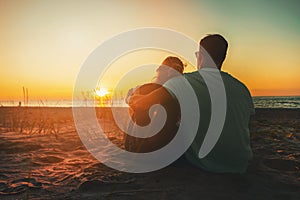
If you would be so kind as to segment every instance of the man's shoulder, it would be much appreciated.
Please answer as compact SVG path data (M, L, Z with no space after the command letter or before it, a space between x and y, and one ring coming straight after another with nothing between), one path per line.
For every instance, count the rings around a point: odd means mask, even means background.
M221 76L222 74L223 81L230 81L236 84L241 86L242 87L247 89L248 91L248 89L244 83L237 78L226 72L222 71L221 72Z
M194 71L192 72L188 72L184 73L184 76L191 77L195 76L199 76L200 75L198 71Z
M245 84L241 81L234 77L228 73L226 72L222 72L222 78L226 88L227 85L227 89L230 88L227 92L231 91L231 93L233 93L245 96L249 101L251 105L250 106L250 107L254 107L253 106L251 94L249 90Z
M184 73L184 76L189 83L195 86L204 85L205 85L205 82L202 76L198 70L197 71L186 73Z

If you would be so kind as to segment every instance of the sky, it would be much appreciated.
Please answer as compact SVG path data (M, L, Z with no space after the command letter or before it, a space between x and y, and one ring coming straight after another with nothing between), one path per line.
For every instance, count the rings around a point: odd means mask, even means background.
M22 87L28 88L30 99L71 99L75 80L82 65L92 51L109 38L117 34L134 29L145 27L158 27L171 29L182 33L198 41L207 34L214 33L220 33L229 41L228 55L222 69L228 72L246 84L253 96L277 96L300 95L300 20L300 2L296 0L256 0L250 1L228 0L188 0L144 1L134 0L114 1L78 1L56 0L32 1L0 0L0 100L23 100ZM166 52L146 50L125 55L113 63L107 76L101 79L101 84L108 89L112 90L122 75L136 66L151 63L159 63L170 53ZM140 80L149 81L154 75L155 67L152 67L145 75L137 78L136 85ZM188 64L187 71L192 71L193 67Z

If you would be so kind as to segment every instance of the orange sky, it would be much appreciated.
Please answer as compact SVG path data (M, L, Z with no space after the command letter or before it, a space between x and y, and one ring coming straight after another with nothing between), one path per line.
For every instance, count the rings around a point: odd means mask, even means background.
M70 99L72 95L74 82L81 65L92 51L94 49L108 38L121 32L142 27L159 27L172 29L181 32L198 41L208 33L222 33L230 43L228 55L223 69L238 78L248 86L253 95L267 96L272 95L300 95L300 47L300 28L298 20L300 16L297 10L298 1L291 1L284 4L277 1L266 1L262 2L258 0L245 3L239 1L229 0L226 4L222 1L212 0L192 1L194 0L180 1L91 1L87 3L83 1L0 1L0 91L1 89L0 100L22 100L22 86L28 88L30 99ZM111 90L123 73L139 65L151 63L160 63L168 53L159 51L143 51L123 56L112 65L108 76L102 79L100 83ZM148 82L154 75L154 68L145 75L140 77L136 82L143 80ZM188 70L192 70L192 66L188 66Z

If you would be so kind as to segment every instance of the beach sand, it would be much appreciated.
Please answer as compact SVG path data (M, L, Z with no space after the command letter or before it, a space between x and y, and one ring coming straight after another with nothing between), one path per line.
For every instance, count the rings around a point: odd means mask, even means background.
M185 162L177 162L160 170L151 173L135 174L120 172L103 165L88 152L79 138L74 125L71 108L16 108L0 107L0 199L265 199L300 199L300 109L256 109L256 115L252 117L250 124L251 140L254 155L246 174L215 174L204 171ZM97 108L97 115L108 137L116 144L122 147L123 134L113 122L108 108Z

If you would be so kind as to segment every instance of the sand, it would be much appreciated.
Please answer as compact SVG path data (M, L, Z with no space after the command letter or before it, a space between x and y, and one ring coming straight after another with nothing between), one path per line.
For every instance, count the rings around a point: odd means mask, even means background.
M253 147L254 157L249 166L247 173L241 175L231 174L215 174L204 171L185 162L177 162L163 169L151 173L133 174L116 171L103 165L86 150L78 136L73 121L71 108L14 108L0 107L0 199L285 199L300 199L300 109L257 109L256 114L251 120L250 124L252 149ZM98 108L97 115L109 138L116 144L122 147L123 134L117 128L113 122L108 108Z

